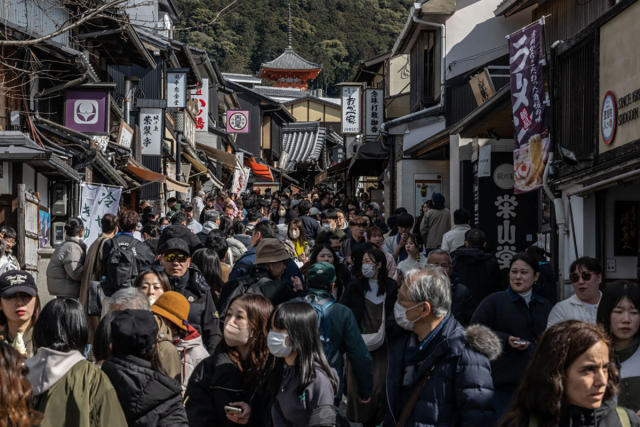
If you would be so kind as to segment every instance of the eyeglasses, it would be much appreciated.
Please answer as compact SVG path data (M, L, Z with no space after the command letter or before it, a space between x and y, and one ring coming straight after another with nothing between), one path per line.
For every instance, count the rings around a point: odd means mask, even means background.
M579 280L581 276L584 281L586 281L590 280L592 276L591 272L584 271L580 273L582 274L575 273L571 273L569 277L571 282L576 284Z
M189 258L190 257L185 254L181 253L170 253L165 255L165 259L166 261L171 262L178 261L176 262L182 263L186 262Z

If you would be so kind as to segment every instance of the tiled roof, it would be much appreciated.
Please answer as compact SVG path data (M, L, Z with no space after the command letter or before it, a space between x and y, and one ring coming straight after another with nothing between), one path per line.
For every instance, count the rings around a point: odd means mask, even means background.
M279 166L285 171L293 171L298 164L308 164L317 162L325 145L326 129L317 122L297 122L282 128L282 150L288 153L288 157L285 164Z
M321 69L320 65L307 60L298 55L293 49L288 47L280 56L269 62L262 63L261 67L271 69L294 70L306 70Z
M295 99L302 98L307 96L307 92L300 89L294 88L283 88L267 86L256 86L252 89L256 92L264 96L281 99L283 98L290 99Z

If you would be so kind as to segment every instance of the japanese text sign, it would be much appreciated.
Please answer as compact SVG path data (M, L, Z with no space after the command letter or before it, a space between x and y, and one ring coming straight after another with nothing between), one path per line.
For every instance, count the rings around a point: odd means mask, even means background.
M183 72L167 72L167 106L170 108L184 108L186 105L186 91L187 75Z
M365 135L369 138L378 136L380 124L384 121L384 93L383 89L365 89Z
M141 136L141 155L161 155L163 127L162 116L163 110L159 108L145 108L140 109L139 118L139 124Z
M68 90L66 93L65 108L65 126L78 132L89 133L103 134L107 132L108 120L108 110L107 105L108 93L103 90Z
M249 111L231 110L226 110L226 131L229 133L249 133Z
M84 182L81 186L81 196L80 217L84 224L84 234L83 239L88 248L101 233L101 221L103 216L109 213L116 215L118 211L122 188L98 185L90 185Z
M342 134L357 134L361 133L361 86L342 86L342 92L341 96L342 104Z
M534 190L542 187L542 177L548 155L550 140L546 115L546 103L548 103L544 85L544 67L546 63L543 50L543 25L540 20L530 25L509 36L510 72L510 83L515 140L514 159L514 193L520 193Z
M190 96L197 101L197 113L195 117L196 132L208 132L209 100L209 94L208 79L203 77L202 82L202 86L192 90Z

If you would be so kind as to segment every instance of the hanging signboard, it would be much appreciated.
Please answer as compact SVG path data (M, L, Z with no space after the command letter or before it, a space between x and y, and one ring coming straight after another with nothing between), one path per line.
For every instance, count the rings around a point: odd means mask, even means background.
M209 95L208 78L202 78L202 86L192 90L191 93L191 98L197 100L197 113L195 116L195 127L197 132L208 132L209 108Z
M65 126L79 132L93 134L104 134L108 132L109 111L108 109L109 93L104 90L67 90L65 104Z
M514 161L514 193L522 193L542 188L542 178L549 152L550 138L547 122L547 97L544 81L544 68L546 64L543 49L543 20L539 20L534 23L508 36L510 60L510 84L515 138Z
M383 89L374 89L370 88L365 90L365 133L367 139L375 139L379 133L379 127L382 122L384 122L384 93Z
M186 142L190 144L194 149L195 147L196 123L189 113L186 111L184 111L184 137Z
M120 124L119 134L117 140L118 144L124 148L130 149L134 134L134 129L130 126L123 120L122 120Z
M485 102L495 95L495 89L492 81L487 70L486 69L478 74L470 78L469 83L471 87L474 97L478 106L482 105Z
M141 155L161 155L163 122L162 121L162 109L158 108L145 108L140 109L139 118L141 137Z
M84 182L81 186L81 197L80 216L84 225L84 231L83 242L89 247L98 236L102 233L101 224L102 217L108 213L116 215L118 210L122 189L121 187L115 187L99 185L90 185Z
M343 134L360 134L362 130L361 127L361 85L355 86L342 86L341 89L342 116L341 125Z
M229 133L249 133L249 111L233 110L226 110L226 131Z
M167 106L170 108L184 108L186 105L186 90L187 76L185 72L167 72Z

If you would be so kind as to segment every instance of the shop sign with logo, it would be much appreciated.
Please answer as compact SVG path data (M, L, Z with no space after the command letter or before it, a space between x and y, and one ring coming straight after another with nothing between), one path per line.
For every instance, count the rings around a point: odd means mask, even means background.
M227 110L226 115L226 131L229 133L249 133L249 111L231 110Z
M209 94L208 79L203 77L202 82L202 86L192 90L190 95L192 99L195 99L197 103L195 118L195 124L196 132L208 132L209 108Z
M130 149L134 134L134 129L130 126L123 120L122 120L120 124L119 134L117 140L119 145L125 148Z
M141 155L161 155L163 126L162 117L163 110L159 108L140 108L139 118L141 137Z
M370 88L365 90L365 132L367 139L375 139L379 133L379 126L384 120L384 94L383 89L372 89Z
M103 134L108 132L108 123L109 117L108 104L109 92L102 90L66 90L65 111L65 126L78 132L94 134Z
M342 86L341 90L342 114L342 134L357 134L361 133L361 86Z

